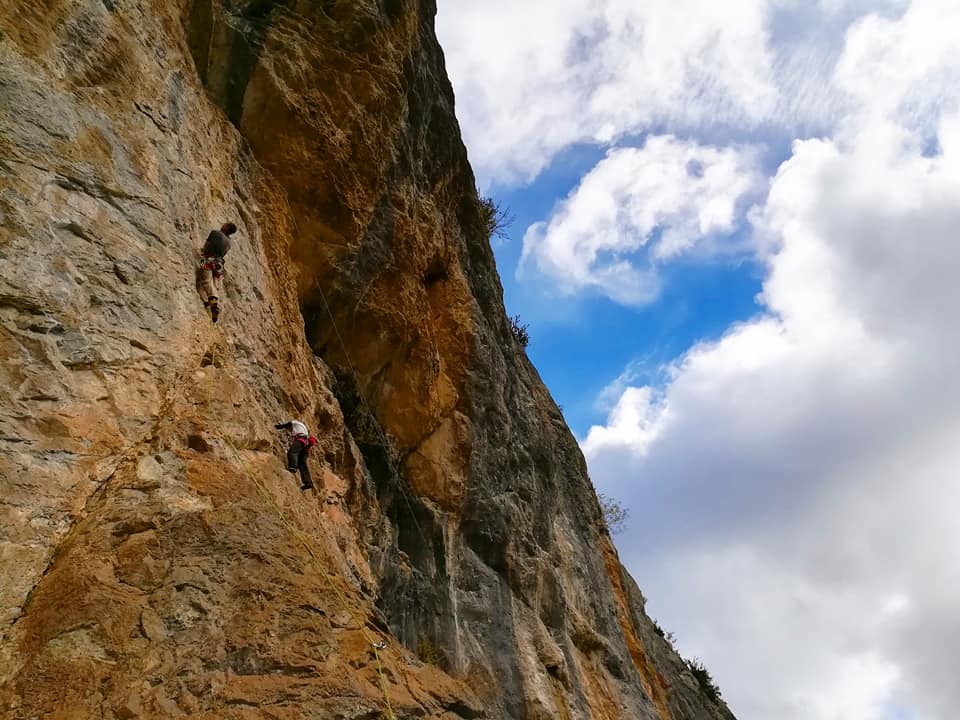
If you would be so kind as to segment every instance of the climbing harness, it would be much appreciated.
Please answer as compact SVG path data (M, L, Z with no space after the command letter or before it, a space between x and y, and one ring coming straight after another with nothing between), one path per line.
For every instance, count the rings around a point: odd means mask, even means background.
M201 270L207 270L211 271L213 278L218 279L223 278L225 261L223 257L204 255L202 255L199 262L199 266Z

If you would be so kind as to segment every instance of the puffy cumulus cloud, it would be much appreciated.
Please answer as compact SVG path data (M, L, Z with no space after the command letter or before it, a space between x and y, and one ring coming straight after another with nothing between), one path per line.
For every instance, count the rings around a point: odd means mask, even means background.
M618 544L650 598L649 610L680 637L681 650L704 657L741 720L953 719L960 704L960 686L953 677L960 632L960 547L958 457L960 430L960 338L956 331L956 308L960 306L960 126L957 39L957 3L917 0L900 19L866 18L851 28L835 81L849 90L852 109L833 137L798 141L770 185L767 200L750 215L766 271L762 293L765 315L729 329L719 341L695 346L668 369L663 387L626 387L603 425L592 428L582 443L596 483L631 509L631 524Z
M876 112L898 115L912 126L929 126L943 111L947 104L957 107L957 86L960 82L960 64L956 61L960 50L960 4L952 0L921 0L913 3L901 19L897 20L873 14L867 15L852 26L847 36L845 51L836 69L835 84L861 105L870 107Z
M720 117L758 119L777 101L764 25L768 0L732 0L723 4L678 0L637 3L632 0L548 0L519 3L503 0L482 3L454 0L439 8L438 30L457 95L457 113L464 130L473 163L481 176L516 181L532 179L560 149L579 141L607 142L628 132L636 132L656 120L680 115L695 123Z
M881 10L894 16L902 11L906 0L822 0L818 3L789 0L728 0L722 3L699 0L528 0L520 4L509 0L450 0L440 4L437 25L457 99L457 111L474 166L482 182L496 180L512 183L531 181L562 149L579 142L606 144L657 126L692 132L705 127L735 130L771 124L781 127L828 127L843 101L829 82L847 27L864 13Z
M639 305L655 299L659 285L655 264L692 250L719 234L730 235L737 226L738 203L759 184L751 150L719 149L667 136L649 137L642 148L613 148L582 180L570 196L557 207L549 221L533 224L525 234L520 270L534 269L556 282L555 286L566 294L590 288L626 305Z

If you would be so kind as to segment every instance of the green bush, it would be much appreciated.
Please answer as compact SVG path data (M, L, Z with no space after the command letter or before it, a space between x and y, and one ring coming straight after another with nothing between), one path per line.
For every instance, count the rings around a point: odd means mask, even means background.
M684 661L688 669L697 681L701 689L708 698L713 702L717 704L721 703L721 692L707 669L699 659L695 658Z
M480 197L479 202L480 214L488 239L499 238L503 240L508 238L507 231L516 218L507 208L500 207L491 197Z
M529 342L528 325L521 322L519 315L509 318L510 328L511 333L516 341L524 348L526 348Z
M629 511L613 498L598 492L598 497L604 520L608 529L611 534L618 534L624 530Z
M417 655L422 662L432 665L438 665L440 660L440 653L430 640L423 638L417 643Z
M665 639L672 647L676 642L676 637L674 633L668 631L664 631L662 627L659 624L657 620L651 618L655 631L660 637Z

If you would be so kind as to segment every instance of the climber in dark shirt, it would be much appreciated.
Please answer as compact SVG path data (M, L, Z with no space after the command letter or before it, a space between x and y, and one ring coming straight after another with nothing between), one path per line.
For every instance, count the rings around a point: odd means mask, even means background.
M201 256L199 264L199 284L201 293L204 298L204 305L210 312L212 321L216 323L219 316L220 306L219 301L222 288L222 280L224 269L224 257L231 247L231 241L229 236L234 234L237 229L235 224L227 222L220 229L210 232L201 250Z

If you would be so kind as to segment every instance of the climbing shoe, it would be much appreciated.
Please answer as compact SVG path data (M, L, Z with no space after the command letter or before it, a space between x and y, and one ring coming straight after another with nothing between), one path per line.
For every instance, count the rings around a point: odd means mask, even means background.
M309 490L314 488L314 486L311 482L310 484L302 484L301 486L301 490Z
M287 467L288 472L295 474L297 473L298 469L299 468L293 467Z

